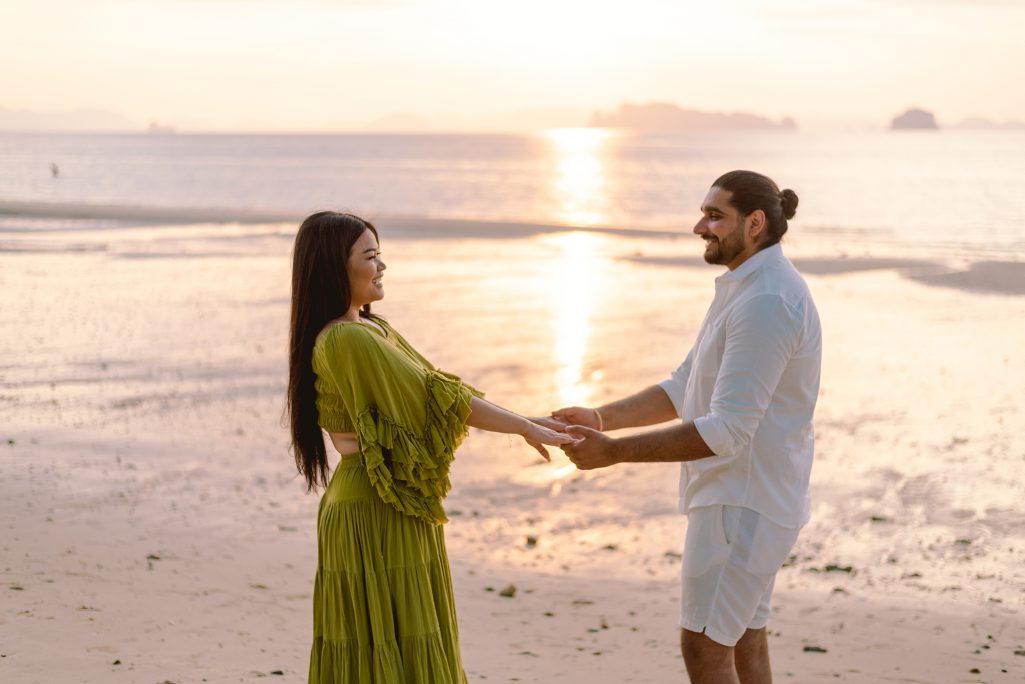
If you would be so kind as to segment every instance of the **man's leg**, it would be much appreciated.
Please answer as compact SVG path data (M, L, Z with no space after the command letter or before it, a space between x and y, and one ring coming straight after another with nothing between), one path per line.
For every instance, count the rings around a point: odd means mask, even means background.
M740 684L734 664L734 648L721 645L702 633L681 629L681 649L691 684Z
M682 566L681 647L691 682L710 683L771 684L766 627L776 572L794 543L798 531L778 526L764 519L754 510L729 506L695 508L690 514Z
M748 629L737 643L734 649L734 658L736 671L741 684L771 684L772 680L768 649L767 632L765 628L759 629Z
M766 628L760 629L748 629L735 646L731 648L717 643L703 634L687 630L681 630L681 648L689 676L692 684L771 684L772 680L769 660Z

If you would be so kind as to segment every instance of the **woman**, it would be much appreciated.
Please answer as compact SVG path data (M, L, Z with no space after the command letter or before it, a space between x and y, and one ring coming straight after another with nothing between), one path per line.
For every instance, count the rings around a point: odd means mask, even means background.
M314 637L308 681L322 684L331 682L460 684L466 681L461 663L452 588L442 526L446 519L441 503L449 488L448 472L453 453L470 426L497 432L519 434L547 459L543 444L560 445L574 440L485 401L477 390L433 366L404 340L386 321L370 312L370 304L383 298L383 264L375 226L351 214L321 212L309 216L299 228L294 248L288 401L295 461L310 490L326 485L318 515L318 565L314 593ZM331 478L322 430L326 431L342 459Z

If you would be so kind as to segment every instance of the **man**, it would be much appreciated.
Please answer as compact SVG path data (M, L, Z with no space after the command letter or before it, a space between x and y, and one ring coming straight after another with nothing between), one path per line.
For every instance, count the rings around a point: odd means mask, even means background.
M563 449L580 470L631 462L681 462L680 509L689 517L682 565L681 648L690 679L695 684L729 683L762 684L771 682L766 626L775 576L809 518L809 478L813 454L812 419L819 386L822 329L807 285L778 245L797 207L798 197L791 189L780 192L773 180L751 171L734 171L717 179L706 196L694 232L706 241L704 260L729 268L715 282L715 296L688 356L667 380L628 397L594 408L570 407L553 412L552 417L570 425L566 430L584 439ZM656 424L679 417L681 421L671 427L615 439L602 434L607 430Z

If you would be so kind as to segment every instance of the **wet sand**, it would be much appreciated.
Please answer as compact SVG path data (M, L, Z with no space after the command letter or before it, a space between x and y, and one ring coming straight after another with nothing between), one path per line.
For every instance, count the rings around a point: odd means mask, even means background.
M282 421L291 223L161 225L76 218L50 232L0 228L0 286L3 290L0 389L0 682L304 681L310 640L316 501L295 478ZM1025 472L1025 418L1020 398L1025 362L1019 350L1025 299L1020 293L1020 266L956 264L873 255L831 259L816 246L797 238L786 249L806 272L823 318L825 352L813 486L813 518L779 579L770 633L778 681L1013 682L1025 678L1025 518L1020 503ZM474 432L457 454L447 529L467 673L471 682L686 682L677 646L679 553L686 523L676 512L676 467L640 465L579 474L560 457L546 465L516 439ZM488 223L418 234L426 224L379 220L388 268L382 313L433 361L487 391L489 398L520 412L537 413L571 403L598 403L659 381L685 355L712 293L716 269L699 262L694 238L571 232L531 225L510 238ZM937 268L985 275L994 285L981 292L956 278L921 280L913 276Z

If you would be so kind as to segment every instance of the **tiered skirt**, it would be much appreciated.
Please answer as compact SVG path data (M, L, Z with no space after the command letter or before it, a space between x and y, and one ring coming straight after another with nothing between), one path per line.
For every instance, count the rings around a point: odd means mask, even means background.
M318 564L314 592L314 639L311 651L309 678L310 684L465 684L466 678L461 663L452 584L442 526L403 513L383 502L369 478L360 456L341 460L321 501L318 516Z

